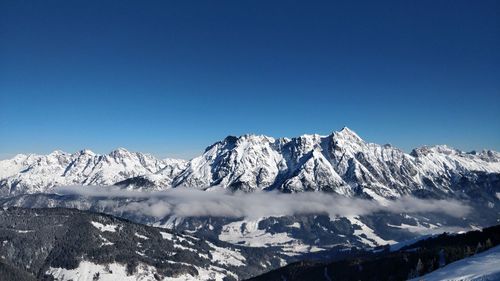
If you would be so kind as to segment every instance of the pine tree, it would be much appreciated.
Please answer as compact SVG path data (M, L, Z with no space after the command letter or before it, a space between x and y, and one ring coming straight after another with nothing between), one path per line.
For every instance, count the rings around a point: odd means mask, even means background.
M490 238L488 238L485 243L486 250L487 249L488 249L492 247L493 246Z
M473 253L470 247L470 246L467 245L465 252L465 256L467 257L472 255Z
M419 257L416 268L416 272L417 276L421 276L420 275L423 271L424 267L422 262L420 258Z
M478 245L476 247L475 254L476 254L482 251L483 250L483 246L480 241L479 243L478 241Z
M444 267L442 266L446 265L445 254L445 250L443 249L441 249L439 253L439 267Z
M412 279L418 277L418 275L414 269L411 269L407 277L407 279Z

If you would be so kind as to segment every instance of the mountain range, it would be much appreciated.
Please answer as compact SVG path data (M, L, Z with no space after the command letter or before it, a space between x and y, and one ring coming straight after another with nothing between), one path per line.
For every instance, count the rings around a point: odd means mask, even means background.
M465 152L443 145L416 148L409 154L388 144L382 145L366 142L350 129L344 128L327 136L305 135L294 138L275 138L256 135L230 136L207 147L203 154L188 161L176 159L158 159L150 155L136 152L130 152L121 148L102 156L87 149L71 154L56 150L48 155L20 154L10 159L0 161L0 194L6 196L47 192L58 186L85 185L117 185L131 189L163 190L168 188L183 187L202 189L222 188L234 191L278 190L284 192L321 191L333 192L342 195L377 199L384 198L394 198L410 194L440 196L468 196L480 189L481 196L497 199L500 165L500 153L495 151Z
M18 244L1 244L0 251L9 260L0 260L0 269L22 278L54 276L58 280L72 279L85 272L108 275L109 269L101 266L104 262L128 278L178 276L195 279L248 278L291 262L302 260L339 258L345 254L418 239L423 235L479 229L500 223L500 153L495 151L465 152L443 145L417 148L408 153L389 145L379 145L365 141L349 128L325 136L305 135L294 138L275 138L257 135L229 136L207 147L201 155L188 161L177 159L158 159L150 155L119 148L104 156L85 149L72 154L56 150L48 155L20 154L10 159L0 161L0 213L3 219L0 236ZM182 268L174 273L160 264L167 252L158 254L154 248L178 249L174 262ZM78 256L80 263L62 264L60 254L51 259L49 250L83 254L85 260ZM308 200L300 206L313 209L313 204L323 204L323 212L281 213L283 208L296 209L299 204L292 199ZM33 247L35 254L21 251L23 240L48 244L53 250ZM213 260L213 251L236 263L245 259L246 268ZM171 211L176 200L189 210L202 210L181 215ZM106 230L111 225L123 225L125 236ZM424 208L435 204L442 204L453 209L438 211ZM353 211L334 216L328 210L341 207ZM206 213L210 208L222 208L225 215ZM366 212L357 212L365 206L387 206ZM169 241L158 240L162 228ZM78 211L74 209L112 215L118 218ZM245 204L245 212L237 213L238 204ZM109 246L105 243L124 246L125 251ZM64 240L52 244L54 237ZM61 192L62 188L79 192ZM223 198L237 201L223 203ZM386 208L402 202L397 208ZM264 208L278 212L265 213ZM82 237L74 229L81 229ZM127 260L135 262L128 267ZM130 271L131 266L140 271Z
M374 247L414 238L426 233L436 233L441 229L468 230L500 223L500 153L494 151L464 152L445 146L421 147L407 153L390 145L382 145L366 142L350 129L344 128L327 136L305 135L292 139L252 135L230 136L207 147L203 154L188 161L175 159L157 159L150 155L119 149L102 156L85 149L73 154L56 151L47 155L18 155L11 159L0 161L0 206L32 208L60 207L101 212L125 218L137 222L190 233L198 236L248 247L275 247L276 251L291 256L317 253L337 247ZM388 200L410 197L438 200L454 200L471 210L466 215L458 216L443 212L388 212L382 211L338 217L330 217L323 213L319 214L271 215L230 217L205 215L179 216L173 213L147 214L143 210L155 206L164 210L171 203L148 198L147 191L176 191L180 186L198 192L214 190L245 193L300 194L310 191L349 198L360 198L387 205ZM147 192L137 198L102 198L58 193L58 187L65 186L71 190L73 186L99 188L111 185L133 192ZM266 199L268 205L274 205L272 199ZM228 208L228 204L221 202L224 208Z

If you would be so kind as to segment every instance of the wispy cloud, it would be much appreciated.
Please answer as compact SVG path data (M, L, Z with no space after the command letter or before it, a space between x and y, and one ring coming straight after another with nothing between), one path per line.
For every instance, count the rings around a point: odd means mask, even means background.
M469 207L460 202L452 200L425 200L412 197L405 197L395 200L389 200L383 204L370 200L344 197L331 194L308 192L292 194L286 194L275 192L229 193L222 191L201 191L193 189L183 188L170 189L166 191L152 192L126 190L113 187L87 186L70 186L58 188L56 192L60 194L85 196L97 200L102 207L113 207L115 211L138 213L159 218L169 215L174 215L180 217L199 217L204 216L242 218L255 218L271 216L301 215L312 214L327 214L331 217L365 215L381 211L385 211L393 213L427 213L432 212L445 214L456 217L463 217L470 211Z

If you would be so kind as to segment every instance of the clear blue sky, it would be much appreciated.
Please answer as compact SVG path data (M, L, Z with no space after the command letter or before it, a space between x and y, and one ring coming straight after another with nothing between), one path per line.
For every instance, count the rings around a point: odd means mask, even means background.
M266 134L277 137L314 133L327 134L346 125L368 141L393 144L406 150L425 144L447 144L466 150L487 148L500 150L500 1L429 0L425 1L108 1L37 1L1 0L0 8L0 159L22 152L47 153L57 148L70 152L85 148L104 153L118 146L157 155L189 158L198 154L208 145L226 136L248 133Z

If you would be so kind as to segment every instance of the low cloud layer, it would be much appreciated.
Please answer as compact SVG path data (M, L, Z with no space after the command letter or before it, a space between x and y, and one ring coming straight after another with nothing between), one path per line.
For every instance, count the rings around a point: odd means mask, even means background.
M395 200L388 200L382 203L371 200L352 198L317 192L308 192L292 194L286 194L275 192L229 193L222 191L202 191L185 188L179 188L158 192L153 192L126 190L110 187L88 186L71 186L58 188L57 193L63 195L76 195L88 197L98 201L102 207L111 208L115 211L137 213L159 218L169 215L174 215L178 217L199 217L206 216L239 218L243 217L252 219L261 217L295 215L320 214L327 214L331 217L336 217L366 215L376 212L384 211L394 213L441 213L456 217L463 217L470 211L469 207L458 201L450 200L425 200L412 197L405 197Z

